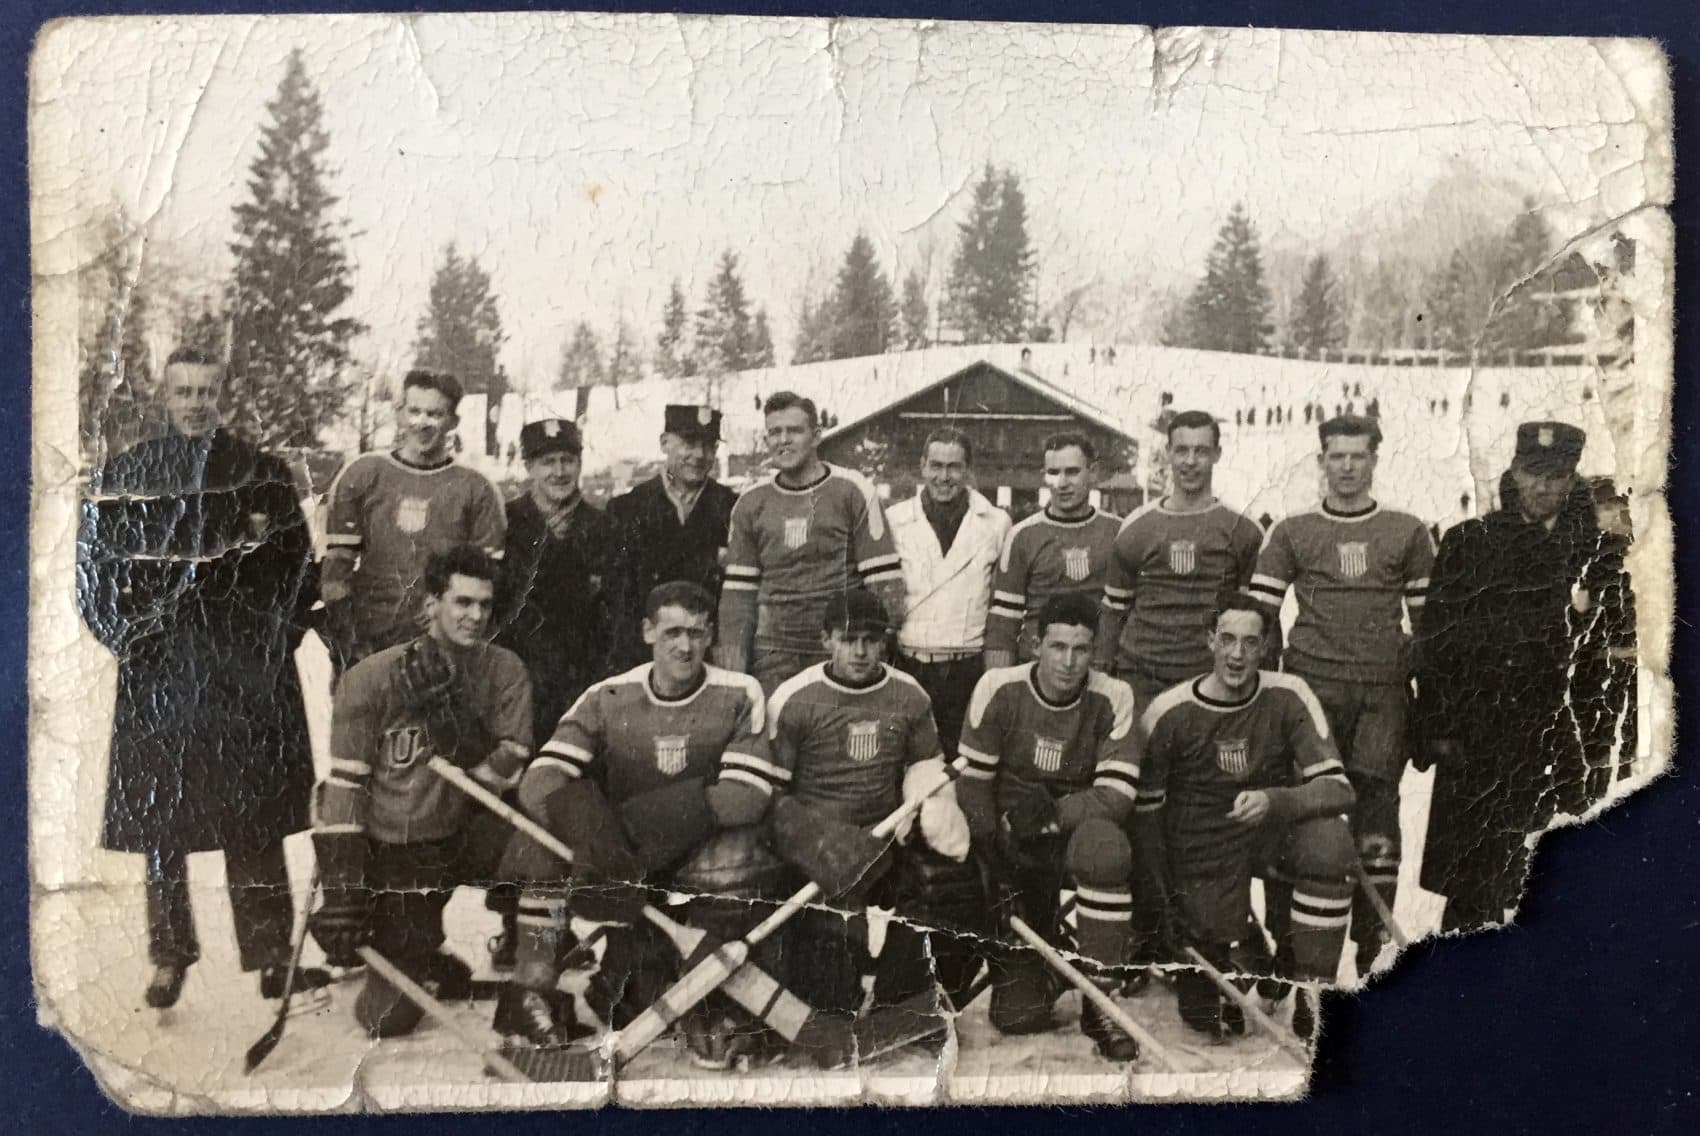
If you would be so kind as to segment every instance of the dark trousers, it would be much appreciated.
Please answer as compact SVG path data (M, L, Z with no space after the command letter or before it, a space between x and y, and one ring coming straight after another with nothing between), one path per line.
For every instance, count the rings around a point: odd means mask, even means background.
M225 853L227 880L241 966L245 972L289 963L294 913L281 839L252 854ZM186 853L156 853L147 858L146 894L150 960L156 965L189 966L199 959L200 951L192 917Z
M941 744L948 755L954 758L975 686L984 673L984 662L982 654L977 653L960 658L924 662L905 654L899 655L898 666L917 680L930 698Z

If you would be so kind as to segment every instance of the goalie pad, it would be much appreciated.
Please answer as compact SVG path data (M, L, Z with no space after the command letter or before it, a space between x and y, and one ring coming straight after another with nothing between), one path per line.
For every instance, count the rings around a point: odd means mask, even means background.
M620 813L622 826L633 850L647 872L660 871L677 863L716 832L718 821L708 801L703 780L692 778L633 797L622 803Z
M773 809L773 834L775 851L787 862L800 870L819 886L828 899L837 898L864 884L877 880L887 848L886 842L872 836L866 829L809 807L786 795L779 798Z

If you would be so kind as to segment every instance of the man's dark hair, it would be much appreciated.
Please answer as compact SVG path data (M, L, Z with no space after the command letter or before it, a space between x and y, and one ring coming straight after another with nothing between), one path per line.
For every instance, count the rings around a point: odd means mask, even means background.
M460 544L431 555L427 560L424 572L424 580L428 595L439 597L445 594L453 576L458 575L487 581L494 585L498 578L498 567L496 561L478 547L468 544Z
M403 392L410 388L416 388L434 391L440 394L448 400L450 413L455 413L464 394L462 384L451 374L420 369L407 371L403 384Z
M968 435L960 429L948 425L934 429L927 435L923 444L922 456L924 460L931 445L935 443L957 445L963 449L965 463L971 466L973 462L973 445Z
M1063 593L1049 597L1042 606L1037 618L1037 628L1041 641L1051 625L1058 625L1085 627L1096 635L1098 624L1099 604L1089 596L1081 593Z
M1268 635L1274 614L1268 605L1245 591L1226 591L1218 596L1206 626L1207 630L1214 631L1222 615L1237 611L1251 612L1259 615L1263 634Z
M1378 453L1383 436L1378 423L1371 419L1354 415L1341 415L1329 419L1318 426L1318 433L1321 450L1326 452L1329 439L1333 437L1365 437L1369 439L1369 446L1371 453Z
M774 413L795 408L803 410L809 422L811 429L818 429L820 423L818 409L813 400L790 391L779 391L770 396L765 402L762 410L764 417Z
M1042 442L1041 453L1045 454L1071 446L1080 448L1089 463L1098 461L1097 447L1086 433L1076 430L1065 430L1048 435Z
M1189 410L1176 413L1168 423L1166 430L1166 438L1172 443L1174 432L1178 429L1209 429L1212 433L1212 445L1219 447L1221 443L1220 423L1210 412L1199 410Z
M666 607L678 607L690 614L706 616L710 622L714 621L716 614L715 600L702 585L689 581L669 581L658 585L649 591L644 606L644 618L652 623L658 619L660 611Z
M165 363L165 367L180 364L202 366L215 366L223 370L224 362L207 351L192 347L178 347L171 352Z

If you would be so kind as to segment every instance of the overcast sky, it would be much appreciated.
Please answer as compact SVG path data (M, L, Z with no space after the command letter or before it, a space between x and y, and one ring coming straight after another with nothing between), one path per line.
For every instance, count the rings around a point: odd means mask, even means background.
M452 239L490 270L510 341L502 359L520 384L549 381L574 320L609 328L623 313L649 344L669 279L683 278L695 304L720 248L739 253L752 297L770 308L784 355L800 290L827 280L857 227L868 230L894 276L920 264L930 243L941 273L972 182L987 160L1016 167L1027 188L1046 292L1096 276L1110 292L1169 286L1198 270L1228 205L1243 199L1267 241L1301 247L1326 244L1367 215L1397 211L1458 162L1529 187L1562 234L1571 235L1645 202L1646 134L1633 119L1652 93L1640 48L1578 40L1472 40L1313 33L1164 31L1157 42L1141 28L514 14L493 16L115 19L50 28L35 58L33 130L37 272L62 269L88 219L118 199L164 244L215 279L227 269L232 214L289 49L301 47L324 102L341 208L355 232L353 313L373 327L356 351L385 370L405 366L435 259Z

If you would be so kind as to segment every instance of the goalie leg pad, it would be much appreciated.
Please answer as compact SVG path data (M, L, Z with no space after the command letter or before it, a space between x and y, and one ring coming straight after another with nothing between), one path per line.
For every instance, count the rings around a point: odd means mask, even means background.
M647 871L656 872L672 866L715 833L718 822L705 794L705 784L699 779L691 778L630 798L622 803L619 811L622 825L632 848Z
M784 795L774 804L772 827L775 852L820 886L825 896L830 899L842 897L853 890L871 885L882 872L888 842L873 838L867 830L799 802L791 795Z

